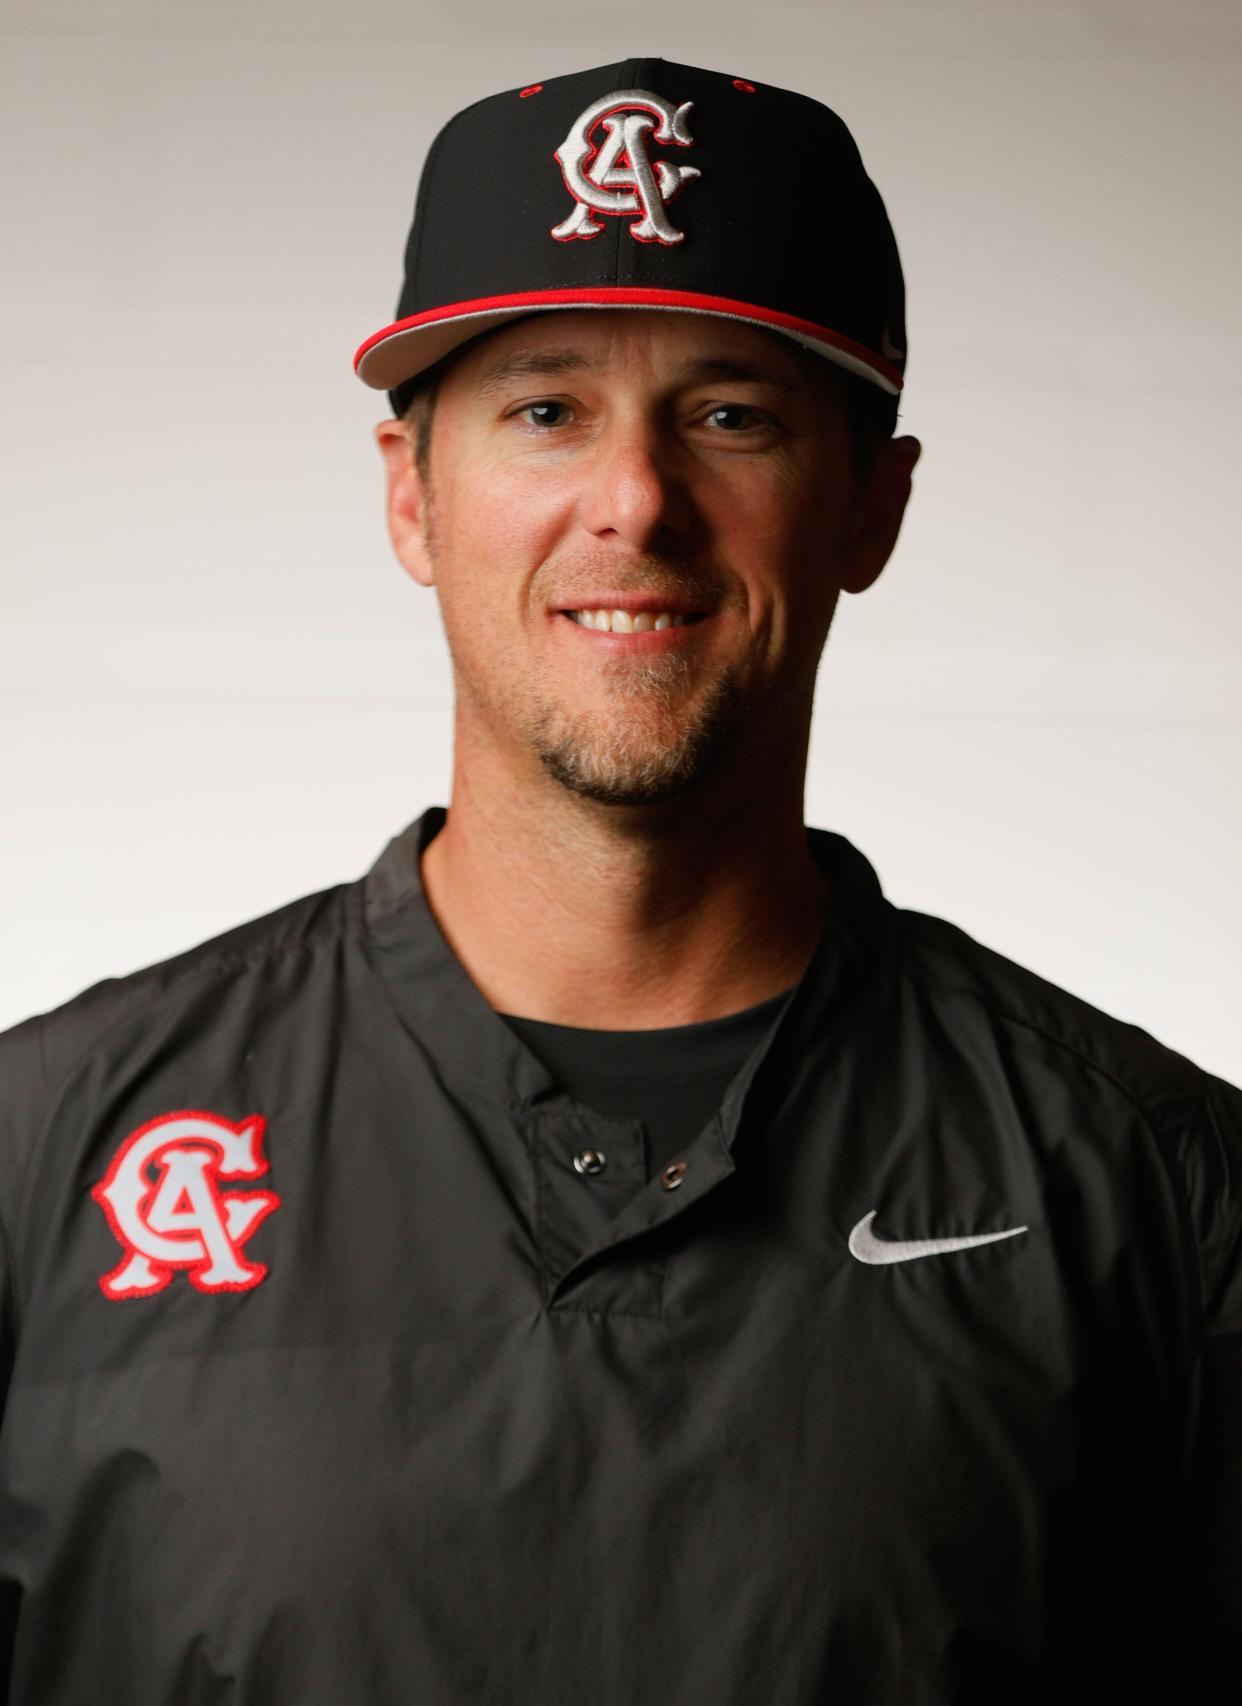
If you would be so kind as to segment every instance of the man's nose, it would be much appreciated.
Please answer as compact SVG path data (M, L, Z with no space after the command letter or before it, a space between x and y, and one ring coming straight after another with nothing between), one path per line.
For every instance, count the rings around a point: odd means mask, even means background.
M638 550L654 550L676 541L684 547L694 523L694 509L682 455L659 425L651 420L634 418L628 421L611 423L601 434L593 449L580 502L580 520L587 531L597 538L612 538Z

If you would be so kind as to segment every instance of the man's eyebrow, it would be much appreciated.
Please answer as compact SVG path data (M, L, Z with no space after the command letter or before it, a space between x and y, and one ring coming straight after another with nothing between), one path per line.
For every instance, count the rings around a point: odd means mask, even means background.
M703 357L687 362L680 371L681 380L691 383L713 380L735 383L767 384L787 390L798 389L795 382L772 370L730 357Z
M516 350L484 370L475 382L474 393L482 398L501 389L510 381L520 378L556 377L577 371L594 369L597 365L578 349ZM785 390L798 389L797 383L763 367L732 357L720 355L688 359L672 376L681 383L701 383L711 381L773 385Z
M526 377L556 376L594 366L580 351L569 349L549 349L541 350L515 351L484 370L475 382L474 391L477 396L486 396L500 389L512 379Z

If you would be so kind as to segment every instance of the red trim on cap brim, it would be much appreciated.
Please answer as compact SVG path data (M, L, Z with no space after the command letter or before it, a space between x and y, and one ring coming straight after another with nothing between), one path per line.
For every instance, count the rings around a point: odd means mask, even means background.
M875 382L892 394L900 393L904 382L900 370L861 343L829 328L774 309L708 294L654 288L617 286L613 287L576 287L479 298L438 307L399 320L372 335L356 350L354 372L374 389L391 390L432 363L427 362L406 371L394 371L399 364L367 358L391 341L405 342L408 334L458 321L496 316L498 325L520 313L549 309L581 307L683 310L740 320L784 333Z

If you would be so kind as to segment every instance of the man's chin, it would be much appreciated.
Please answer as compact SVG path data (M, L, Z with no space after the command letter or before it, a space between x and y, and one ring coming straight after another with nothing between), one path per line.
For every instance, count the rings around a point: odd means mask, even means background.
M583 799L614 806L652 806L676 801L696 793L722 767L751 723L752 715L735 671L725 670L712 679L698 696L658 695L655 703L641 693L604 711L597 705L577 713L545 698L525 721L523 744L536 756L548 775L568 792Z
M581 798L608 805L637 807L665 803L690 795L700 787L707 777L704 768L661 770L645 769L639 772L602 769L583 764L576 755L568 755L560 749L540 750L538 755L547 773L567 791Z
M546 772L567 791L603 804L637 806L662 804L693 795L715 774L734 751L744 722L741 704L731 678L725 678L709 703L700 705L689 726L664 740L653 730L645 738L619 727L599 731L595 741L581 728L552 739L546 726L537 733L532 745Z

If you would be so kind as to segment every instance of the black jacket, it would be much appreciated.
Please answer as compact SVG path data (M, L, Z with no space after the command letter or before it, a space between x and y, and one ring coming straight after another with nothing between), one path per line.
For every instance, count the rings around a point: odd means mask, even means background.
M392 842L366 878L306 898L159 965L104 983L0 1036L0 1236L5 1404L0 1436L0 1646L13 1706L939 1706L958 1703L1238 1701L1242 1686L1242 1091L935 918L888 904L869 863L839 834L807 831L833 899L817 952L704 1125L647 1176L640 1121L606 1116L575 1100L484 999L442 937L421 891L417 857L446 816L434 806Z

